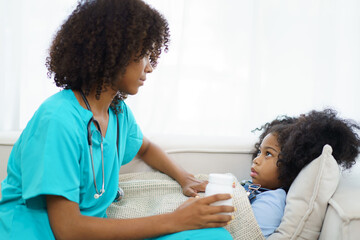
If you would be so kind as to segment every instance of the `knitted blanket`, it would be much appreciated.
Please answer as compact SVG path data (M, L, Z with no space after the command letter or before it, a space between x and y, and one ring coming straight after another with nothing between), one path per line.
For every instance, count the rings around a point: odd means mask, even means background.
M109 218L117 218L121 219L142 217L172 212L179 206L189 198L182 194L182 189L178 183L166 175L158 172L144 172L142 173L137 173L121 174L119 180L119 186L125 191L125 196L121 201L112 204L107 210L107 214ZM234 177L235 185L233 202L237 210L234 214L235 219L228 225L225 228L230 232L234 239L255 240L259 239L263 240L264 238L255 218L245 190ZM195 177L201 180L208 180L208 174L198 174ZM199 196L204 196L200 192Z

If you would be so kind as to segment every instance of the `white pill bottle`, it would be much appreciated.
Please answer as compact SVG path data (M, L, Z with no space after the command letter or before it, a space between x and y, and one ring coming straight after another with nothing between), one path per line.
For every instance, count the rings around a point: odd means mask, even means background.
M233 195L233 184L234 180L232 175L226 174L221 174L211 173L213 174L209 174L209 182L206 188L205 193L205 197L210 196L216 194L229 194ZM233 206L233 199L231 198L232 199L218 201L210 205L216 206L219 206L224 205ZM226 214L230 215L233 213L223 213Z

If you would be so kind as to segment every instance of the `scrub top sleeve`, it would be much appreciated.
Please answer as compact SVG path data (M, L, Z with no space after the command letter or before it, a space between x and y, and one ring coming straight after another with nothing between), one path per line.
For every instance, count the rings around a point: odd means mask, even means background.
M136 122L136 121L132 112L128 106L124 103L122 106L123 112L124 115L125 113L125 118L127 130L127 132L125 150L124 159L123 157L122 165L124 165L128 163L135 157L139 150L142 144L143 140L143 135L140 128Z
M79 161L80 151L79 140L73 125L67 121L61 121L61 117L58 119L50 119L46 117L42 117L38 122L31 127L29 136L23 146L21 156L22 187L23 193L23 197L27 204L36 204L41 206L32 206L35 207L44 207L45 202L44 195L57 195L62 196L73 202L79 203L80 181L80 165ZM35 199L39 201L28 201Z

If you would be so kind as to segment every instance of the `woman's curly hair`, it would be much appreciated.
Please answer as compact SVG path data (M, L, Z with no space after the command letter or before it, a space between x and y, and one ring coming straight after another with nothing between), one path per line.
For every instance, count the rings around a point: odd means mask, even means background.
M159 12L140 0L82 0L58 31L54 39L46 63L49 79L53 74L56 86L66 89L83 90L87 95L94 87L96 91L96 98L99 99L102 91L105 91L107 87L112 87L117 75L123 75L130 61L137 61L149 54L152 67L156 67L158 59L162 51L167 51L170 35L167 21ZM112 104L112 108L117 111L118 102L126 98L126 94L118 92Z
M254 145L257 150L266 134L272 133L276 136L281 149L277 163L279 174L279 179L285 191L287 191L296 177L303 168L312 161L321 155L322 151L324 145L329 144L333 150L332 154L339 165L345 169L351 168L355 163L360 150L360 139L357 133L360 129L360 126L352 120L348 120L337 117L337 112L331 109L326 109L322 111L312 111L297 118L284 117L275 120L270 123L265 124L260 130L264 130L260 137L260 141Z

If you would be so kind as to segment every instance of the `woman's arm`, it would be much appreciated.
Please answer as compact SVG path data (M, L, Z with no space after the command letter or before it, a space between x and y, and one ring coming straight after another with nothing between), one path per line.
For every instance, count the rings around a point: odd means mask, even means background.
M143 137L143 141L142 145L139 150L138 155L142 160L152 167L166 174L176 180L182 187L185 195L193 197L197 195L197 192L205 191L205 189L207 182L197 180L194 176L175 164L162 149L155 144L151 142L145 137Z
M193 198L189 200L182 205L175 211L171 213L147 217L131 219L109 219L85 216L81 214L78 204L60 196L49 195L46 197L48 214L51 227L56 239L94 239L98 240L105 239L124 239L128 240L135 239L143 239L181 231L186 230L213 227L223 227L233 218L228 215L219 215L216 213L225 212L232 212L235 208L228 206L210 206L211 203L221 200L229 199L231 195L225 194L219 194L204 198Z

